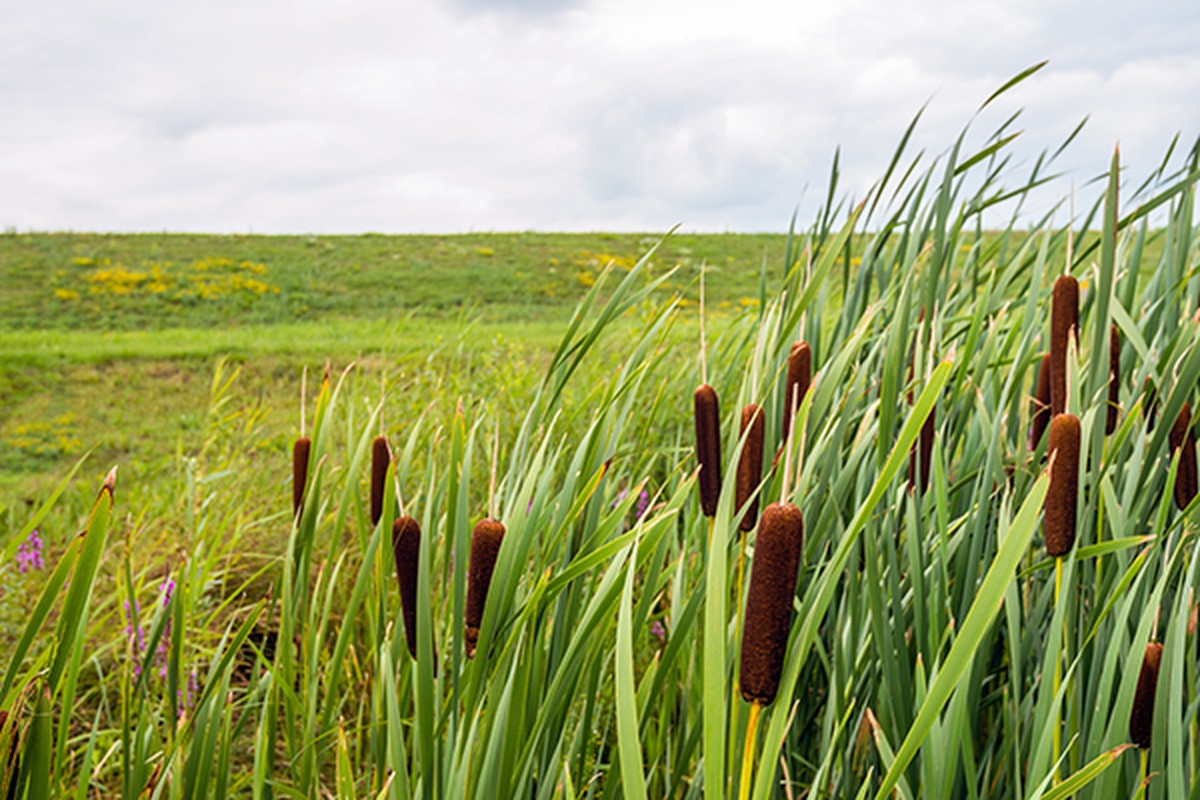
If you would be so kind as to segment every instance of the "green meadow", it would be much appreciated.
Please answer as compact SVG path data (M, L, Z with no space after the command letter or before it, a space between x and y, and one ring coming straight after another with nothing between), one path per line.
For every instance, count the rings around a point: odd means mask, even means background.
M1049 179L1055 152L1016 170L1009 121L986 137L964 135L936 157L898 146L890 166L863 198L843 199L835 168L824 208L779 235L512 234L317 237L13 234L0 237L0 738L0 797L249 798L1026 798L1030 800L1200 797L1199 505L1191 408L1200 402L1200 246L1196 234L1200 147L1172 151L1149 176L1126 175L1115 151L1099 195L1067 220L1068 200L1036 214L1024 202Z

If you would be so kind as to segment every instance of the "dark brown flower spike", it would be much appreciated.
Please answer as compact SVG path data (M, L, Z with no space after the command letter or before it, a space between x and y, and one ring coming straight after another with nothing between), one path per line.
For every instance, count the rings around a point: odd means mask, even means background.
M377 525L382 517L385 494L387 472L391 461L391 455L387 437L382 435L375 438L372 448L371 477L370 490L370 510L372 525Z
M1148 749L1151 745L1154 706L1158 675L1163 646L1156 642L1149 642L1146 648L1138 679L1130 717L1129 730L1130 741L1140 748Z
M793 602L803 545L803 519L800 509L791 503L772 503L764 509L758 529L746 603L740 657L740 691L746 701L764 706L772 703L778 690L790 628Z
M1174 496L1177 507L1181 510L1186 508L1197 495L1197 459L1195 435L1191 427L1191 413L1189 404L1185 402L1169 433L1171 452L1180 451L1179 461L1174 488Z
M699 487L702 509L705 517L715 517L721 487L720 411L718 397L713 387L707 384L701 384L694 392L694 412L697 456L700 465L699 480Z
M748 404L741 411L741 434L745 439L738 465L736 477L736 508L747 507L738 524L739 530L746 531L753 530L758 518L758 496L753 496L761 481L765 428L764 414L760 405Z
M1107 412L1105 435L1111 435L1116 431L1118 419L1120 376L1120 360L1121 340L1117 324L1112 324L1110 330L1110 363Z
M407 646L412 657L417 658L417 593L421 531L418 523L414 518L405 515L397 518L393 524L392 543L400 594L404 627ZM436 641L433 649L435 666L437 659Z
M1051 416L1050 377L1050 358L1048 354L1041 357L1037 378L1035 393L1033 400L1033 410L1029 450L1036 450L1049 424Z
M498 554L505 532L505 526L495 519L485 518L473 528L468 568L465 619L465 652L470 659L474 656L485 609L488 592Z
M922 495L927 491L931 476L932 468L932 453L936 428L936 405L930 412L922 426L918 441L910 450L910 459L908 469L908 483L910 491L915 489L918 485L917 481L919 476L919 488Z
M810 345L804 341L791 344L787 360L787 369L786 388L783 412L781 441L786 441L790 432L795 410L800 406L811 385L812 365L812 354Z
M311 449L311 439L302 436L295 441L293 451L293 511L295 516L299 515L302 508L308 472Z
M1050 380L1051 412L1052 416L1064 413L1066 409L1067 383L1067 357L1068 341L1073 338L1078 341L1078 320L1079 292L1078 283L1074 277L1069 275L1062 275L1054 283L1051 313L1050 357Z
M1044 506L1044 535L1047 554L1053 557L1063 556L1069 552L1074 544L1079 467L1081 428L1078 418L1070 414L1061 414L1052 418L1049 428L1048 455L1051 459L1049 483Z

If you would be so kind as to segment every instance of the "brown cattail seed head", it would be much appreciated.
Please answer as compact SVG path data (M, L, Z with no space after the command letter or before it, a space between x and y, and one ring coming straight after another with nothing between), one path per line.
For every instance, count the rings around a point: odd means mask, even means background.
M303 504L305 487L307 480L311 446L311 440L306 437L300 437L295 441L293 451L293 507L294 515L299 515Z
M1050 377L1050 356L1047 354L1042 357L1039 367L1033 404L1033 411L1029 450L1035 450L1040 442L1050 421L1051 416Z
M703 513L707 518L715 515L721 488L720 414L718 397L712 386L703 383L694 392L694 410L697 456L700 464L699 481L699 488Z
M390 450L386 436L381 435L375 438L372 449L370 494L370 510L372 525L377 525L382 517L385 494L386 478L391 459Z
M418 570L421 533L419 525L415 519L409 516L401 516L394 521L392 535L393 551L399 587L406 641L408 649L413 658L417 658L417 596Z
M803 544L803 519L799 508L790 503L772 503L764 509L758 529L746 602L740 660L740 689L744 700L765 706L772 702L777 692L785 656L791 621L792 608Z
M1052 416L1064 413L1066 406L1067 384L1067 351L1069 338L1078 339L1078 322L1079 290L1077 280L1069 275L1062 275L1054 283L1051 314L1050 359L1050 387Z
M505 526L497 520L485 518L473 528L468 569L465 620L465 650L468 657L474 656L480 628L483 619L488 592L498 554L505 532Z
M923 494L927 491L931 475L932 465L932 454L936 424L936 406L930 412L922 426L918 441L910 450L910 458L908 470L908 483L910 491L916 488L919 475L919 491Z
M1079 466L1081 427L1078 418L1070 414L1060 414L1052 418L1049 428L1048 454L1053 460L1050 467L1049 486L1045 497L1044 532L1046 551L1052 557L1062 556L1069 552L1074 544Z
M1158 675L1163 647L1160 643L1152 642L1147 644L1138 680L1130 717L1129 730L1130 741L1138 747L1148 749L1151 745L1151 737L1153 726L1153 713Z
M786 388L782 421L782 439L785 443L791 430L794 411L801 404L811 385L812 359L811 346L806 342L796 342L791 345L787 359L787 371Z
M1195 436L1191 426L1191 416L1190 405L1185 402L1169 433L1171 452L1180 451L1179 461L1174 489L1174 496L1177 507L1181 510L1187 507L1197 494L1197 458Z
M746 531L752 530L757 522L758 514L758 496L751 498L761 481L765 428L764 414L760 405L748 404L741 411L741 434L745 440L738 466L736 478L736 508L747 507L738 525L740 530Z
M1121 342L1119 330L1116 324L1112 324L1110 330L1110 361L1107 414L1105 431L1107 436L1113 434L1117 428L1119 401L1120 373L1120 358Z

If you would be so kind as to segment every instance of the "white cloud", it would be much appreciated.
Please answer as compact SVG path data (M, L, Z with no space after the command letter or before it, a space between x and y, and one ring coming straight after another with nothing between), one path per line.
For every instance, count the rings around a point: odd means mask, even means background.
M1117 139L1134 176L1153 168L1176 130L1189 142L1200 130L1200 56L1195 54L1200 15L1189 2L1174 0L1131 17L1115 4L1009 2L788 4L759 0L733 6L713 0L509 0L294 2L216 2L182 9L141 0L101 2L25 3L0 23L0 225L42 229L328 232L623 228L659 231L681 221L690 230L781 230L798 200L809 213L822 193L834 149L841 144L844 188L859 195L881 173L909 120L928 101L914 147L942 153L992 90L1017 71L1045 57L1052 63L973 122L972 145L1023 105L1021 155L1027 166L1041 149L1054 149L1087 113L1092 120L1062 162L1080 184L1104 169Z

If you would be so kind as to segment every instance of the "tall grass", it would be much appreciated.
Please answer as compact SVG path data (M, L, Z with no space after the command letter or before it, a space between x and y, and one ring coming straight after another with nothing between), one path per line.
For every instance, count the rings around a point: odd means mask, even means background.
M164 563L138 548L149 520L106 481L89 510L53 496L1 541L6 562L49 513L77 513L84 532L52 543L42 586L11 649L0 688L0 787L15 785L16 796L491 798L727 797L739 788L751 707L738 692L746 592L738 578L739 506L757 473L757 495L803 508L804 537L795 584L781 658L746 774L752 797L1133 797L1142 768L1126 751L1146 642L1163 643L1147 750L1148 798L1184 798L1200 792L1194 611L1198 558L1194 501L1182 512L1173 503L1181 471L1168 424L1147 429L1143 383L1157 385L1161 419L1177 420L1200 379L1195 191L1200 151L1175 154L1118 204L1122 168L1114 153L1103 196L1078 219L1028 215L1023 199L1049 178L1057 150L1015 174L1011 118L981 139L968 130L938 159L908 152L909 129L881 180L856 204L841 201L834 168L828 202L809 229L793 230L786 262L764 272L759 306L718 330L701 377L675 328L689 323L665 282L686 277L637 265L605 271L570 320L543 376L513 414L500 415L496 386L481 386L441 425L426 417L387 429L394 457L377 443L387 406L374 376L352 368L321 385L291 506L286 452L253 452L226 404L235 387L226 373L214 380L211 447L181 458L174 503L185 511ZM1060 586L1040 535L1049 437L1030 436L1038 369L1045 352L1079 430L1073 547L1063 555ZM702 509L689 395L702 380L727 402L706 432L732 479L706 487ZM501 519L484 604L470 593L473 523L486 514ZM1051 286L1064 273L1078 281L1077 348L1057 349ZM757 436L784 455L772 470L738 469ZM800 392L788 359L795 341L806 342L812 381ZM1121 363L1117 426L1107 437L1112 364ZM910 492L902 472L918 443L919 447L922 491ZM613 347L615 324L636 314L643 324ZM274 512L246 516L262 492L279 500ZM984 234L984 215L1007 209L1008 222ZM755 406L752 419L787 421L743 427L738 409ZM488 464L488 430L506 431ZM1155 237L1164 245L1153 264L1143 257ZM20 766L2 766L10 745Z

